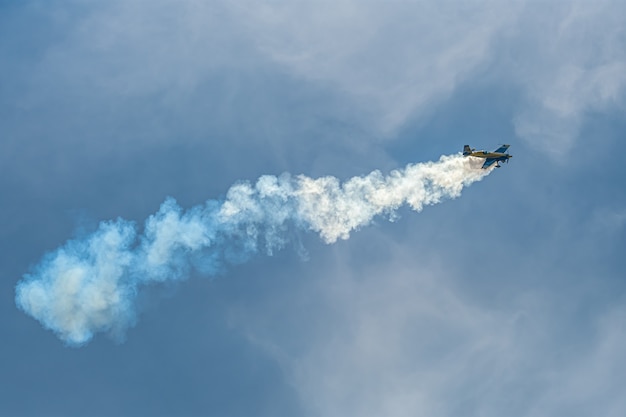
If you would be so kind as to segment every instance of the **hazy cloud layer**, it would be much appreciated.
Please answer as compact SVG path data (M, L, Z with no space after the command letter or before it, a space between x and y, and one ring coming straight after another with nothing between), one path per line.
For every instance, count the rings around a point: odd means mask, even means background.
M623 106L623 89L626 82L626 36L622 25L623 3L610 1L591 3L585 1L550 3L524 2L484 2L458 3L394 2L382 6L376 2L358 2L349 0L331 3L263 4L251 3L240 9L251 23L251 31L260 50L299 76L345 93L361 115L359 119L385 136L391 136L407 119L426 116L461 84L474 82L473 78L500 77L520 89L524 98L513 120L518 135L537 148L548 144L561 148L553 154L565 153L576 139L587 112Z
M572 2L558 2L542 5L532 2L526 7L511 43L522 51L513 58L511 71L523 88L526 101L520 108L514 119L517 134L536 148L549 144L562 149L552 151L556 154L567 151L575 142L588 113L623 109L626 80L626 35L623 24L624 4L620 2L605 1L595 2L576 1Z
M347 95L349 104L356 107L359 122L385 136L391 136L408 118L430 113L432 107L448 97L458 84L465 81L491 58L491 40L503 27L511 24L517 5L494 2L476 3L462 3L393 2L385 4L347 0L336 2L278 2L267 4L248 2L245 7L238 8L249 22L257 47L272 59L292 71L294 75L323 85Z
M187 104L192 92L214 77L231 71L282 72L332 93L343 102L333 110L352 122L376 133L374 137L390 137L409 120L426 118L459 87L476 80L506 83L520 90L520 101L512 122L518 135L536 148L549 144L565 152L574 144L587 113L622 108L626 78L626 42L622 21L624 3L611 0L591 3L584 1L550 3L522 2L398 2L386 3L345 0L331 2L245 2L235 3L187 1L113 2L91 8L84 5L77 16L56 10L56 21L72 24L71 29L49 44L31 70L26 93L20 99L22 106L32 106L59 93L80 100L106 100L114 96L118 105L140 97L154 97L170 108ZM150 140L166 140L155 135Z
M483 302L462 289L445 261L413 253L414 249L391 241L381 233L375 232L377 243L355 242L351 248L336 249L335 261L317 273L326 276L313 282L293 300L278 296L271 299L278 311L292 304L302 306L291 319L272 316L269 309L256 318L240 312L237 322L253 342L274 356L296 388L309 415L343 416L347 414L409 416L419 415L440 416L468 415L495 416L589 415L594 413L617 416L626 409L618 388L624 384L622 351L626 343L623 327L624 311L620 305L600 310L590 323L580 322L573 335L568 335L573 318L560 314L559 310L570 311L581 298L577 290L566 290L571 300L557 300L538 289L525 289L504 305ZM363 264L358 253L365 245L376 247L383 261ZM512 268L502 270L502 276L523 281L525 274ZM468 266L473 274L492 273L489 269L480 268L481 259L476 259L476 266ZM311 305L310 296L322 301ZM541 268L552 268L542 263Z

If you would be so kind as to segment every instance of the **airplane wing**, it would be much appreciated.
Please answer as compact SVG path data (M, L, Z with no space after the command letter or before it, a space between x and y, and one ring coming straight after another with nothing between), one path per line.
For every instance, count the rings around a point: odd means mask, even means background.
M497 161L497 159L493 158L487 158L484 163L482 167L482 169L486 169L487 168Z
M502 145L502 146L495 150L494 153L503 153L511 146L509 145Z

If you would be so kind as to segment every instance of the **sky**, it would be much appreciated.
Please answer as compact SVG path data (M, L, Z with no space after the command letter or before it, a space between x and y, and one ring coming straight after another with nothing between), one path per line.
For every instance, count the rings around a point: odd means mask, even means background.
M626 4L621 1L297 1L46 1L0 1L0 387L0 416L555 416L626 416L626 258L626 158L620 150L626 130ZM377 170L384 176L441 165L442 154L459 161L463 145L490 150L510 143L511 162L422 207L394 204L390 209L361 212L359 206L344 206L337 216L352 226L335 236L315 216L333 217L334 211L293 209L294 198L262 200L271 175L300 196L300 178L349 181ZM84 332L66 332L99 296L77 302L52 322L20 301L20 286L64 274L46 270L61 253L80 264L87 280L104 276L90 268L97 237L121 224L131 237L106 247L96 266L126 283L110 310L96 308ZM240 222L205 241L207 224L189 219L215 219L209 208L235 204L247 184L257 200L273 202L253 223ZM185 229L169 247L158 236L170 236L157 220L178 219ZM67 299L45 286L36 300L54 304ZM144 257L164 267L155 271L135 267ZM289 209L287 226L267 222ZM164 206L180 216L167 218ZM428 191L438 183L428 176Z

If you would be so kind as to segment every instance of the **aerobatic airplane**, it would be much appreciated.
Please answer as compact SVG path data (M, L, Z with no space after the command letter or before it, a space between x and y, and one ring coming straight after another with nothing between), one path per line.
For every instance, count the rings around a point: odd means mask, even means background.
M492 152L488 152L483 150L477 151L468 145L464 145L463 156L469 156L481 158L485 159L485 161L481 168L485 169L491 166L495 162L498 169L500 166L499 162L503 161L508 163L508 160L513 156L505 152L511 145L503 145L499 147L499 148Z

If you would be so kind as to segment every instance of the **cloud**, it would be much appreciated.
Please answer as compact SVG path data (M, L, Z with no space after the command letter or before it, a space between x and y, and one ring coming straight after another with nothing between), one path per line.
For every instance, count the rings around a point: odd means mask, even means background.
M515 112L509 116L518 136L535 148L550 144L555 156L566 153L575 143L587 117L623 106L626 81L626 49L621 14L623 2L607 0L598 2L577 1L543 4L530 1L500 2L487 0L469 3L447 2L389 2L342 0L330 2L206 2L191 1L111 2L97 6L81 6L81 12L67 17L67 27L63 37L55 37L35 64L28 67L30 87L19 96L20 106L47 105L52 96L74 97L81 103L101 100L106 108L123 105L135 106L148 98L173 113L190 103L199 104L194 91L202 91L207 82L228 75L235 78L233 90L213 97L222 103L210 109L222 117L234 117L219 110L247 80L240 76L263 78L272 73L325 93L325 102L314 111L354 125L371 133L364 140L391 138L410 120L425 120L461 86L475 83L504 85L520 93L513 96ZM169 140L159 135L159 119L146 123L152 141ZM213 100L209 95L199 101Z
M493 2L452 3L446 2L391 2L383 4L369 1L342 0L337 2L304 2L238 3L237 12L242 17L258 48L271 59L288 69L294 76L339 92L348 97L348 106L354 106L358 122L384 136L391 137L406 120L416 115L429 114L435 106L450 96L459 84L469 79L490 57L491 40L515 16L516 5Z
M300 78L336 90L345 95L356 113L358 122L386 137L392 137L407 120L427 117L460 86L480 80L484 82L504 83L520 90L521 100L511 118L518 136L537 149L550 144L554 156L566 154L576 141L586 118L590 113L610 110L623 104L626 81L626 44L620 11L624 8L623 2L607 1L590 3L583 1L542 4L530 1L506 3L486 1L466 3L395 2L386 4L343 0L331 3L308 2L259 4L252 2L237 8L235 13L243 19L259 50Z
M292 332L275 324L269 329L263 325L265 320L243 317L240 323L253 342L262 346L275 356L296 388L305 408L313 415L339 416L346 415L374 416L455 415L462 411L466 415L472 415L481 397L493 389L496 380L504 384L509 376L508 366L517 361L515 348L516 314L503 314L474 304L455 289L441 265L415 258L414 254L377 233L376 248L384 248L384 262L368 262L359 268L360 256L351 259L345 250L340 250L334 264L318 274L327 277L314 284L294 303L309 306L303 299L314 296L317 301L314 311L302 310L298 317L298 349L289 349L293 344L283 340Z
M78 17L63 39L49 45L39 65L39 82L46 83L54 79L73 89L70 93L97 94L121 98L162 93L174 95L188 93L216 72L230 66L244 67L247 59L253 59L251 50L238 43L237 31L229 28L232 17L219 2L208 5L203 2L193 1L171 2L167 1L143 2L130 2L112 1L104 5L94 6Z
M595 208L588 221L587 228L591 233L597 233L600 239L605 239L612 236L620 236L626 224L626 209L621 207L604 207L600 206Z
M545 4L529 3L520 18L514 35L510 40L516 52L509 69L523 88L525 98L514 118L516 133L535 148L544 148L547 144L555 146L551 150L555 155L564 154L575 144L586 117L593 112L602 112L623 106L626 81L626 40L620 11L624 12L624 3L611 1L593 2L576 1Z
M626 383L626 363L623 359L623 353L626 346L626 333L623 324L626 319L626 310L621 306L613 306L597 317L594 330L595 334L591 341L588 351L564 367L547 373L546 389L527 415L532 416L559 415L584 416L592 414L615 417L623 415L626 411L626 400L621 393L621 389Z
M350 247L334 248L336 255L330 264L323 266L299 293L271 297L272 308L248 307L249 311L240 309L235 321L252 343L264 349L275 358L297 391L305 409L310 415L411 416L418 415L441 416L473 415L494 416L588 415L597 412L602 415L619 415L626 410L618 388L623 385L621 352L626 345L623 329L623 310L620 306L594 311L591 325L575 312L582 300L575 294L571 304L539 289L528 288L509 297L503 283L497 292L502 299L497 302L478 300L462 287L446 263L393 241L390 237L374 231L365 239L352 241ZM365 247L376 255L363 260ZM287 309L290 313L288 320L279 314Z

